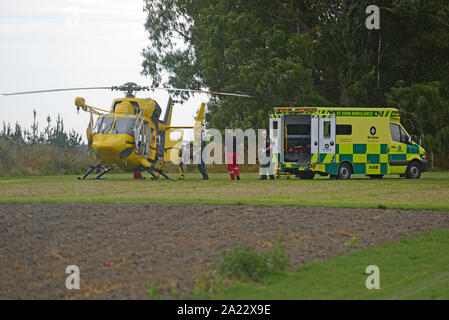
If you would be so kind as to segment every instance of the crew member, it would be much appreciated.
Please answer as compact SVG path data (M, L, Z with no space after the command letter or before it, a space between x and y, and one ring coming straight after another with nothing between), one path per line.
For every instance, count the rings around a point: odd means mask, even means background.
M144 178L141 172L139 171L135 171L133 174L133 179L144 179ZM140 154L140 144L139 147L138 146L136 154Z
M179 180L184 180L185 178L184 174L183 159L183 151L184 145L181 145L181 147L179 151L179 160L178 167L180 175Z
M144 177L143 177L141 172L139 171L135 171L133 174L133 178L136 179L144 179Z
M202 134L200 131L196 133L194 146L193 147L193 151L195 158L196 161L198 161L198 165L197 166L199 171L202 175L202 180L208 180L209 178L206 169L203 157L203 150L204 150L206 146L206 142L202 139ZM202 146L199 149L198 146Z
M258 180L267 180L267 175L269 175L270 179L273 180L275 179L274 176L272 159L271 154L272 146L270 138L267 136L267 132L263 130L262 137L265 141L265 145L263 149L261 150L260 155L261 162L260 173L260 179Z
M237 160L237 140L235 136L233 136L232 141L232 149L228 148L228 146L225 146L226 161L229 174L230 174L231 180L236 180L234 179L240 180L240 174L238 165Z

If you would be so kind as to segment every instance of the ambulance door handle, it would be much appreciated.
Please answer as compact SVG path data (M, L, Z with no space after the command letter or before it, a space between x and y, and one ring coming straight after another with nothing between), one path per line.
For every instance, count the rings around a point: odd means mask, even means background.
M315 141L314 144L316 147L318 145L317 141Z
M395 146L391 146L392 149L395 149L397 147Z
M333 146L334 144L333 140L332 142L331 140L330 145Z

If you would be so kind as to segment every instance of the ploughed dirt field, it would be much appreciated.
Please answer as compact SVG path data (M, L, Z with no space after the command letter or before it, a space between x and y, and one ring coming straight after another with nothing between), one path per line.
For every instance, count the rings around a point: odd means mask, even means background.
M0 299L83 299L87 298L104 299L145 299L149 288L154 284L163 297L169 297L175 286L178 294L188 294L194 286L195 280L202 272L209 270L220 257L220 252L240 244L247 244L266 251L274 244L278 235L282 234L284 247L291 257L292 269L311 261L322 260L362 248L374 246L383 242L398 240L428 231L449 228L449 214L442 212L423 212L371 209L344 209L297 207L268 207L189 205L165 205L153 203L146 205L90 204L0 204ZM66 277L65 270L68 265L77 265L80 269L82 289L69 291L65 288ZM359 245L355 248L345 245L354 235L359 235Z

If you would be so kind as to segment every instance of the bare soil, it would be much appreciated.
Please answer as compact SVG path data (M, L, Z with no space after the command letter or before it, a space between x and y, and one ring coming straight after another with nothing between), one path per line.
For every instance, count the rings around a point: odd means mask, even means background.
M325 259L389 241L394 241L429 231L449 228L449 214L443 212L366 209L343 209L300 207L268 207L189 205L166 205L151 203L146 205L90 204L0 204L0 299L147 299L149 287L155 285L163 297L169 297L175 286L178 294L189 294L201 272L209 271L220 257L220 252L241 244L247 244L262 251L270 248L275 242L277 237L282 233L284 248L291 257L293 269L305 263ZM77 265L81 270L81 290L67 290L65 284L67 275L65 271L68 265ZM359 243L355 248L346 244L357 234Z

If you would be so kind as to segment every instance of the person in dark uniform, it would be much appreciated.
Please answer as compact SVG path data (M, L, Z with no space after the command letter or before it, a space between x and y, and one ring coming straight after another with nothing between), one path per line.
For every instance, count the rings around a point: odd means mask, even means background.
M205 148L207 144L206 143L202 138L202 134L201 132L197 132L193 146L193 153L191 154L197 153L194 155L198 162L197 166L199 171L202 175L202 180L208 180L209 178L206 169L202 153ZM199 144L202 147L198 148Z
M265 148L261 150L260 155L261 162L260 175L260 179L258 180L267 180L267 176L268 174L271 180L275 180L274 176L272 159L271 154L272 145L270 139L267 135L266 131L263 131L262 137L265 141Z
M184 172L184 165L183 161L184 161L183 157L183 153L184 145L182 145L179 151L179 159L178 168L180 175L179 180L183 180L185 179ZM190 145L189 146L190 148Z

